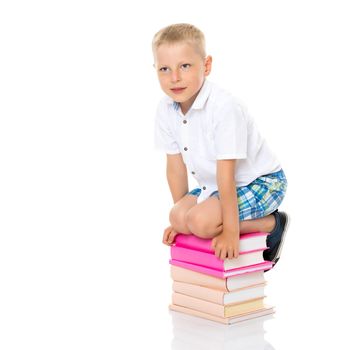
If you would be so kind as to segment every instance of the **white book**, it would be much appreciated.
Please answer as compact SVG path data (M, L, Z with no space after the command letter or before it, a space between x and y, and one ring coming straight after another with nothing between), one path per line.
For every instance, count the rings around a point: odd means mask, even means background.
M179 293L196 298L223 305L231 304L264 297L264 293L265 283L259 285L251 286L228 292L218 290L197 285L182 282L174 281L173 284L173 291Z

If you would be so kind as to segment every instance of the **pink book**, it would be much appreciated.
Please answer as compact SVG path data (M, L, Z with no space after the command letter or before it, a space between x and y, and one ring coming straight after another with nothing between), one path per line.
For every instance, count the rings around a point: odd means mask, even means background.
M267 270L272 268L273 263L269 261L265 261L262 263L254 265L246 266L225 271L204 266L197 264L172 259L169 261L171 265L177 266L213 276L220 278L227 278L232 276L236 276L247 273L258 271L262 271Z
M266 238L269 233L261 232L254 233L241 234L239 244L240 254L244 254L250 252L259 251L263 250L267 248L266 243ZM196 236L192 234L178 234L175 238L175 246L182 247L192 249L204 252L212 253L214 251L211 247L212 239L203 239Z
M209 252L205 252L182 247L176 245L171 247L171 258L174 260L182 261L204 266L219 270L225 271L236 268L239 268L250 265L255 265L264 262L263 253L264 249L258 250L253 251L248 253L240 254L238 258L230 259L227 258L223 260L216 257L213 251Z

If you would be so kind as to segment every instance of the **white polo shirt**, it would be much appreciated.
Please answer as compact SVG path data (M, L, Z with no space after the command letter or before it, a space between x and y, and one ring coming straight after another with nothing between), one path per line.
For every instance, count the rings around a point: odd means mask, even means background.
M245 186L260 176L275 172L281 169L279 161L270 150L258 130L252 118L247 112L246 108L240 103L227 91L206 79L196 99L187 113L183 115L179 104L167 96L163 97L158 106L155 119L155 148L170 154L176 154L181 153L188 172L192 174L202 190L197 202L201 202L210 196L213 191L218 190L216 178L216 161L223 159L237 159L235 178L237 187Z

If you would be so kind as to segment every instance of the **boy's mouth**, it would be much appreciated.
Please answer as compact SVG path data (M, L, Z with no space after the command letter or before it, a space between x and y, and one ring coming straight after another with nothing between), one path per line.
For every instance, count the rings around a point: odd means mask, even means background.
M180 93L186 89L187 88L172 88L171 91L176 94Z

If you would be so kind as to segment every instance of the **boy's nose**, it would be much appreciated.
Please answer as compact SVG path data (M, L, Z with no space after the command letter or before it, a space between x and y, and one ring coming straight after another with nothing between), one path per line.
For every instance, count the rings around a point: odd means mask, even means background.
M172 72L171 79L172 77L172 82L176 82L180 80L180 75L179 71L175 70Z

